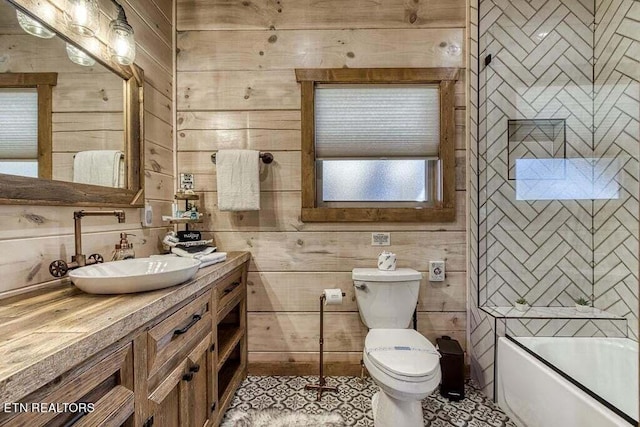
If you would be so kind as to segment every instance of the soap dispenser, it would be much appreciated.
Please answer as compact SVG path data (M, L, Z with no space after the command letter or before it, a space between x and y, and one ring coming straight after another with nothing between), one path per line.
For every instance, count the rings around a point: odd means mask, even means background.
M133 244L128 242L127 236L131 236L134 234L129 234L124 232L120 234L120 243L115 245L115 250L113 254L112 261L115 261L128 259L132 259L135 257L135 253L133 249Z

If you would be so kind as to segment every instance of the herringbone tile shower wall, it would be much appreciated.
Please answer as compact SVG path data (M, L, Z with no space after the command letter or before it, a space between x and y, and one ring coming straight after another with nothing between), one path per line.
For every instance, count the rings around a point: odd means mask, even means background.
M486 113L480 151L485 148L485 172L480 181L487 198L480 212L486 229L486 240L481 246L485 251L486 278L482 294L487 305L508 306L521 295L533 305L548 306L572 306L574 298L591 295L593 279L592 204L591 200L518 200L516 180L509 178L509 164L515 158L538 158L539 150L530 145L508 143L508 119L565 119L566 144L561 150L568 159L590 158L593 153L593 34L594 16L593 1L582 0L514 1L489 0L481 2L481 48L485 55L492 54L492 61L480 74L485 83L482 109ZM548 157L554 157L559 150L552 148Z
M493 388L495 320L477 306L511 306L520 295L536 306L571 306L577 296L592 296L596 307L628 319L630 337L638 339L638 149L640 145L639 105L640 57L640 0L479 0L470 0L469 97L469 231L470 246L469 267L469 343L473 375L490 396ZM515 159L567 158L565 165L577 164L586 165L587 179L593 186L618 196L573 198L552 197L548 199L517 197ZM523 143L509 144L508 119L559 119L566 138L559 139L554 132L546 143L531 133L522 138ZM615 328L602 327L602 323L576 320L561 326L562 334L578 325L579 335L620 335L621 322L615 322ZM531 332L538 321L524 320L520 329ZM485 59L490 53L492 60L485 66ZM566 141L561 148L557 144L559 140ZM479 67L473 67L479 56Z
M613 181L618 189L618 199L599 200L594 203L594 288L595 306L616 315L624 316L628 319L629 335L638 340L638 192L638 162L640 138L640 0L597 0L595 19L595 80L594 125L595 157L602 164L618 173L606 175L618 177Z

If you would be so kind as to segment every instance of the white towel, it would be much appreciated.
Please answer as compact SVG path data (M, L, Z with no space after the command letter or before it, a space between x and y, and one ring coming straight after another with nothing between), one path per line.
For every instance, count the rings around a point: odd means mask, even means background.
M199 268L201 268L214 264L222 262L226 260L227 253L225 252L215 252L217 253L212 253L198 258L201 262Z
M201 259L203 257L212 253L216 250L216 247L209 247L199 252L191 253L181 248L177 247L172 247L171 252L179 256L184 257L197 259Z
M214 264L222 262L226 260L227 252L215 252L198 258L201 262L198 268L203 268ZM151 258L174 257L179 256L175 254L165 254L163 255L150 255Z
M259 159L259 152L251 150L219 150L216 155L218 207L221 211L248 211L260 209Z
M124 186L124 153L118 150L91 150L78 152L74 157L73 174L73 182L119 188Z

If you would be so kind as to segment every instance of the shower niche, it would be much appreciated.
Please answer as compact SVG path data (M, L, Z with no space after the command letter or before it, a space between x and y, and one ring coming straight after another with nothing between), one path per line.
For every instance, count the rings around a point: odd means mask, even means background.
M566 119L509 119L508 124L508 180L525 179L559 179L558 173L563 173L562 162L554 161L548 159L565 159L567 154L566 145Z

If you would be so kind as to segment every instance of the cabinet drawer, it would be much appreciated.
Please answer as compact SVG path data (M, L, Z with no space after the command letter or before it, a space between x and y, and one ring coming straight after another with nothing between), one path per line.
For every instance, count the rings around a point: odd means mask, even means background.
M60 404L81 402L84 404L93 403L93 411L84 411L56 413L52 412L23 412L15 414L0 414L0 425L13 427L60 426L64 425L85 426L119 426L129 419L134 412L133 367L132 345L128 344L98 359L90 361L68 372L20 401L28 405L32 403ZM76 407L72 410L84 409Z
M217 296L217 307L218 313L222 312L226 309L228 304L236 299L243 291L245 287L243 281L243 268L239 267L220 280L219 284L216 286Z
M211 293L208 291L174 313L154 327L149 330L147 348L149 387L151 391L158 383L155 377L163 377L175 369L176 365L187 356L190 346L195 339L203 337L211 331L212 321L211 305L210 303Z

